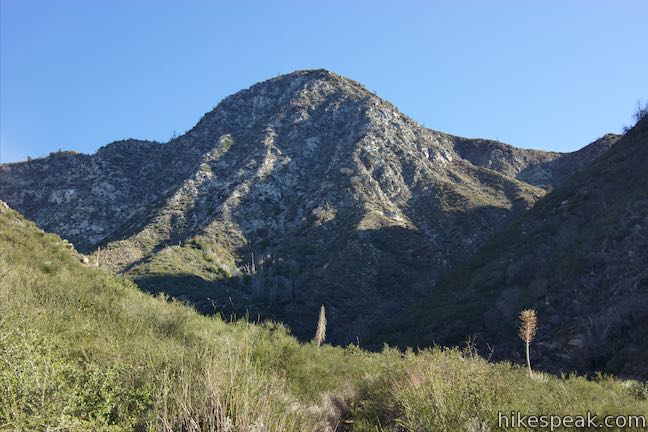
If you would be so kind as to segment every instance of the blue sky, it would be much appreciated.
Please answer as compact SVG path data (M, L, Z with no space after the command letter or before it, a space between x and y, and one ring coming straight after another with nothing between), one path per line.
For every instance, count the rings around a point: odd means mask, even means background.
M648 57L645 53L648 2L644 1L407 1L333 1L312 3L301 1L101 1L70 1L0 0L0 161L6 162L45 155L61 148L90 153L112 141L131 137L164 141L189 129L224 97L261 80L298 69L325 68L359 81L427 127L464 136L498 139L517 146L562 151L575 150L607 132L618 132L629 123L638 100L648 100Z

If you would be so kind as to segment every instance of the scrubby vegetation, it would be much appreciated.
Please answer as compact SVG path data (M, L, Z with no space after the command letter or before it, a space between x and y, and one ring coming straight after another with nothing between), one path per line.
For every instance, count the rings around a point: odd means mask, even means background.
M417 353L386 349L381 353L370 353L354 346L343 348L299 343L279 324L224 323L220 318L202 316L183 304L140 292L132 282L97 268L83 266L75 252L57 236L43 232L11 210L0 209L0 430L119 431L123 430L188 431L299 431L332 430L342 424L357 431L495 430L499 412L575 414L591 411L600 414L648 414L645 384L605 377L590 381L580 377L559 378L540 373L528 378L524 368L505 363L492 364L468 351L438 348Z
M450 345L461 343L469 335L476 335L483 353L492 348L498 358L523 358L520 342L514 339L520 311L529 308L536 309L540 323L536 345L542 349L532 353L535 366L556 372L577 370L583 373L595 373L602 370L619 375L648 378L648 334L645 330L648 319L648 197L646 186L648 175L648 122L645 118L630 130L606 153L536 203L533 208L496 234L463 265L450 272L407 310L384 324L384 331L375 339L405 346L429 346L435 343Z

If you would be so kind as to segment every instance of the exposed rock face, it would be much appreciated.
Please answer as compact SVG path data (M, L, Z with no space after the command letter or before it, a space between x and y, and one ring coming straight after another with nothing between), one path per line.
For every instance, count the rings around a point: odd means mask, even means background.
M90 250L121 227L126 219L137 217L145 217L149 207L167 191L172 185L186 174L187 166L171 162L172 147L146 141L128 140L113 143L100 149L95 155L91 156L69 152L52 153L49 157L22 163L0 165L0 194L14 207L37 222L43 227L73 241L80 250Z
M579 150L572 153L560 153L516 148L499 142L475 139L455 139L455 150L463 158L478 166L485 167L549 191L562 183L574 174L587 166L594 160L611 148L613 144L617 142L620 136L615 134L607 134L601 138Z
M371 335L376 321L397 313L430 289L439 277L471 254L515 215L526 210L548 190L597 157L597 150L567 155L516 149L498 142L460 138L423 128L357 83L323 70L297 72L260 83L225 99L186 134L166 144L130 140L109 144L92 156L56 154L44 159L0 166L0 197L47 229L72 240L83 253L102 246L101 264L133 275L146 290L163 290L192 301L205 311L216 309L284 319L299 337L311 337L320 305L326 305L329 321L329 340L335 343L355 342Z

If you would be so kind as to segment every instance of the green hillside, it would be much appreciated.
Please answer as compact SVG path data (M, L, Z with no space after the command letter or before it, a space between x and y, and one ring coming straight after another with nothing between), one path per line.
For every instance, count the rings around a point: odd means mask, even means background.
M416 354L387 349L380 353L368 353L354 346L344 348L299 343L277 324L226 323L219 319L202 316L183 304L143 294L129 281L97 268L85 266L70 245L55 235L45 233L17 213L0 205L0 430L125 431L136 430L173 431L289 431L342 430L367 431L494 430L498 411L508 412L582 414L590 410L600 415L625 413L648 415L648 388L639 382L602 378L590 381L580 377L558 378L540 373L529 379L524 369L505 363L491 364L468 351L433 349Z
M395 320L386 324L377 339L381 343L385 340L405 346L430 346L437 343L450 345L460 343L469 335L473 334L486 350L494 349L495 356L514 359L521 351L515 332L519 310L532 307L538 311L540 322L536 352L538 367L558 372L574 370L591 373L602 371L634 377L648 378L648 225L648 117L640 110L639 121L614 146L591 165L537 202L533 208L491 239L465 266L455 271L430 290L426 298Z

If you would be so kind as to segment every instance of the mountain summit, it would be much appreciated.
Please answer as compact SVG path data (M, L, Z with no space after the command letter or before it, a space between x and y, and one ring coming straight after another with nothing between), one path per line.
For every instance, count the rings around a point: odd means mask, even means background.
M311 338L320 305L325 304L329 326L326 338L335 343L361 342L373 334L376 321L398 314L430 290L442 276L466 260L515 216L527 211L541 196L587 166L619 138L610 134L582 151L568 154L519 149L494 141L461 138L424 128L356 82L324 70L306 70L267 80L226 98L187 133L166 143L132 140L110 143L91 156L61 152L42 159L0 166L0 198L45 228L70 240L84 253L96 253L101 265L132 276L144 290L163 291L191 302L203 311L282 320L301 338Z

